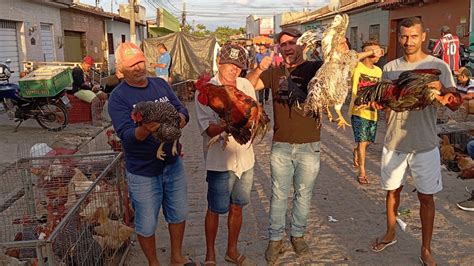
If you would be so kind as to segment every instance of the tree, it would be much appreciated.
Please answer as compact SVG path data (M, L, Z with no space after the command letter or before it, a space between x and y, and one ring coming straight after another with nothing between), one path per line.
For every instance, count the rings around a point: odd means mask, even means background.
M228 26L219 26L221 27L217 27L213 34L214 34L217 39L220 43L224 43L228 41L230 36L233 35L244 33L246 31L242 28L237 29L233 29Z

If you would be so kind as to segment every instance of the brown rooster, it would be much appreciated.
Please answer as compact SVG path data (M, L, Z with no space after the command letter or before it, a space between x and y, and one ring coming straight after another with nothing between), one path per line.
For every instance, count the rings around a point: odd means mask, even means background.
M445 105L452 110L457 109L462 101L460 95L455 93L448 93L442 96L440 91L428 86L429 83L439 80L440 71L436 69L419 69L417 70L405 71L401 73L398 79L393 81L386 80L376 83L361 85L358 92L354 104L363 106L372 102L375 102L385 107L388 107L396 112L419 110L423 109L429 105L441 106Z
M136 104L132 112L132 118L136 124L155 122L161 123L157 131L152 133L153 137L161 142L157 152L157 159L163 160L166 155L163 150L164 143L173 143L172 150L172 155L178 155L177 143L181 135L180 123L181 119L180 115L173 105L167 102L156 102L149 101L145 102L141 102Z
M235 87L231 86L220 86L209 83L210 76L203 76L194 84L199 94L197 99L202 105L209 106L213 111L217 113L226 126L225 133L232 135L237 142L242 145L250 142L252 143L256 136L264 137L268 129L269 119L262 107L251 97L242 92ZM218 135L210 140L208 145L211 145L218 140L220 136Z

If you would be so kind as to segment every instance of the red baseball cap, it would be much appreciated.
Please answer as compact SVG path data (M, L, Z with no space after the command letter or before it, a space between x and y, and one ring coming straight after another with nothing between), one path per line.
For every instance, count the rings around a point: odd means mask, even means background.
M90 56L86 56L83 58L83 62L89 65L93 65L94 63L94 59Z
M121 66L129 67L134 65L140 62L145 62L145 57L143 52L136 44L128 42L124 42L119 45L116 51L116 59L117 63L123 65Z

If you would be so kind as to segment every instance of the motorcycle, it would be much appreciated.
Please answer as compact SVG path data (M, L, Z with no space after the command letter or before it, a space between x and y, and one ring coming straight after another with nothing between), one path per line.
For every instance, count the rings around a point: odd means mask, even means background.
M16 124L15 133L24 120L35 119L42 128L52 131L59 131L65 128L68 123L68 116L67 109L70 105L69 100L65 94L64 90L60 93L53 97L31 98L25 98L20 95L20 87L16 84L10 83L9 80L12 72L9 66L12 60L8 59L4 64L0 63L0 99L7 114L9 119L20 123Z

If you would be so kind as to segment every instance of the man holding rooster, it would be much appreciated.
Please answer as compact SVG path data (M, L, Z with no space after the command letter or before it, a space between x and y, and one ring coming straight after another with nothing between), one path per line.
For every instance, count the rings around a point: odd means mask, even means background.
M251 190L253 182L254 166L255 161L253 148L250 141L240 141L238 134L230 135L226 133L227 123L213 109L209 99L214 99L210 93L198 88L195 98L197 119L200 132L203 137L203 147L206 164L208 189L207 195L208 207L205 219L206 251L205 265L216 265L215 243L219 222L219 215L229 212L228 219L228 241L225 260L238 265L256 265L251 260L237 250L237 244L243 219L242 214L243 207L249 203ZM247 53L241 46L228 44L221 48L218 59L218 74L210 80L211 84L224 86L214 88L225 93L225 86L233 87L256 101L255 89L247 79L238 77L242 70L247 68ZM211 139L218 139L222 136L219 141L213 144L209 144ZM224 105L225 100L219 98L215 100ZM208 105L204 105L205 101L209 101ZM243 110L249 113L250 110Z
M288 196L292 188L294 189L293 206L291 213L291 243L297 255L303 255L308 254L309 248L304 238L314 184L319 172L320 160L320 123L313 117L305 117L301 106L306 98L308 83L322 65L322 61L310 62L304 60L303 55L304 46L297 45L296 40L303 34L295 29L285 29L279 34L277 39L283 59L282 64L278 67L271 67L273 56L265 57L257 68L246 77L259 89L269 86L272 90L274 118L274 131L270 162L271 166L272 190L270 209L270 225L269 230L270 240L265 253L266 260L270 263L274 263L282 254L286 215L288 204Z
M166 81L160 78L148 78L146 74L145 57L139 47L132 43L124 42L117 48L116 53L117 67L124 77L124 81L116 87L110 97L109 104L109 111L115 131L121 140L125 155L126 174L129 192L135 212L135 225L138 241L148 261L148 265L159 265L156 251L155 234L160 208L163 207L163 211L169 230L171 246L171 252L170 265L195 265L192 261L182 255L182 244L188 207L186 178L182 161L179 155L174 155L171 151L171 145L166 145L165 151L167 155L163 160L157 159L156 153L161 143L152 137L152 133L156 132L161 125L157 122L143 123L139 124L134 122L131 117L132 112L137 103L149 101L168 102L176 108L180 117L180 127L183 128L189 120L188 111L178 99Z
M387 128L381 162L381 180L382 188L387 191L386 198L386 211L387 227L386 232L383 236L378 238L372 243L371 247L374 252L379 252L396 243L396 220L397 212L400 202L400 194L406 182L409 169L417 191L420 204L420 211L422 234L421 254L419 260L424 265L436 265L431 252L431 244L435 211L434 194L442 190L442 181L440 165L440 156L438 146L439 140L436 129L436 108L430 105L420 110L395 112L391 110L387 119ZM448 91L454 92L455 84L449 66L443 61L430 55L425 54L422 49L422 45L425 40L426 36L422 20L416 17L401 20L399 35L399 42L404 52L404 56L388 63L384 66L382 78L386 80L397 80L401 72L422 69L436 69L441 71L438 81L431 82L429 86L437 89L442 94ZM453 99L448 98L448 103Z

